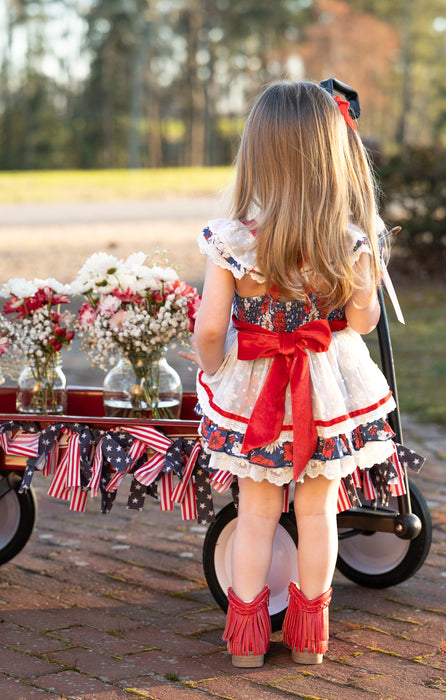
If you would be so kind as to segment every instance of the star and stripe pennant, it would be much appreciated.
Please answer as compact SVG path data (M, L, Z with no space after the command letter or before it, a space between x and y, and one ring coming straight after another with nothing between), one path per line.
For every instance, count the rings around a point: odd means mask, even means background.
M231 489L233 500L237 504L237 479L227 470L213 471L208 470L209 455L204 452L199 439L180 437L171 439L154 426L126 425L109 431L85 424L60 422L42 427L34 421L8 421L0 424L0 446L7 455L26 457L26 465L20 487L21 492L29 490L35 470L52 477L48 493L52 496L69 502L72 510L81 512L85 510L88 494L94 497L101 493L101 509L103 513L109 513L116 498L118 488L128 474L132 477L127 504L129 510L142 510L147 495L159 501L161 510L168 512L179 506L184 520L196 519L199 524L208 524L215 519L212 490L223 493ZM389 506L390 498L405 494L407 469L419 472L425 460L415 452L402 445L395 444L395 451L384 463L367 470L358 469L342 480L338 498L338 512L357 507L366 501L373 505ZM284 488L284 511L288 510L289 492Z

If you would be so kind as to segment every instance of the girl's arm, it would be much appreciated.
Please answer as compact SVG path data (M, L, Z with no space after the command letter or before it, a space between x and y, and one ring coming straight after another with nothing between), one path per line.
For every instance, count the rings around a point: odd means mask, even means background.
M231 316L232 304L234 294L235 282L232 272L221 268L208 259L204 286L201 304L195 323L194 339L193 343L196 349L198 357L193 360L209 375L214 374L223 362L226 336Z
M352 329L361 334L366 334L372 331L377 325L380 315L380 307L375 284L372 281L370 273L370 256L366 253L362 253L358 261L355 265L355 291L345 307L345 313L348 323Z

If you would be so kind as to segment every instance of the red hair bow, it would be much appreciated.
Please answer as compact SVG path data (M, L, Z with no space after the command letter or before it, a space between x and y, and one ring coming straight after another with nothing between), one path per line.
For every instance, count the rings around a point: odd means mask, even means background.
M355 131L357 131L357 127L354 119L350 116L349 111L349 103L338 96L335 96L334 99L337 104L346 123L349 126Z

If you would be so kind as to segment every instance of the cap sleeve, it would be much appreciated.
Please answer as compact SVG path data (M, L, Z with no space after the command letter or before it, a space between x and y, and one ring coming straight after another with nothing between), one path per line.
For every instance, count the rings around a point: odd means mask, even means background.
M359 258L362 253L367 253L372 256L372 252L367 235L358 227L354 224L350 224L349 229L349 233L351 237L351 245L352 257L353 263L357 262Z
M255 280L261 283L264 282L264 278L256 268L256 241L255 237L248 227L244 225L241 221L229 219L215 219L208 222L207 226L200 235L198 241L200 251L209 256L212 261L224 269L229 269L235 277L239 279L248 274Z

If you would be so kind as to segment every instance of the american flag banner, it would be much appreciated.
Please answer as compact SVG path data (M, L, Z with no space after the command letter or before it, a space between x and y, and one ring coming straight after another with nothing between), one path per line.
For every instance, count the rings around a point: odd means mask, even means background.
M341 479L340 486L338 491L337 504L337 512L339 513L348 509L351 508L351 505L348 493L345 485Z
M166 471L173 471L181 481L183 478L184 460L187 450L189 441L179 436L167 449L165 455Z
M79 435L73 432L69 437L68 448L62 460L62 463L66 462L67 477L66 478L66 486L69 488L80 488L81 484L80 471L80 458Z
M182 503L190 483L192 483L192 477L198 455L201 450L200 442L197 440L194 445L185 465L182 474L182 480L175 488L172 494L172 500L176 503Z
M148 489L144 485L140 483L135 479L133 479L130 488L127 505L127 509L136 510L141 511L143 508L146 494Z
M185 520L197 519L197 511L196 496L193 478L193 472L194 472L198 456L201 451L201 444L197 439L193 444L183 470L182 476L182 480L175 488L171 496L172 502L181 504L182 517ZM190 443L187 447L190 447Z
M54 474L56 470L59 458L59 445L58 441L54 441L54 443L47 460L43 468L42 472L44 476L48 476Z
M101 473L102 473L103 462L102 445L104 438L102 437L99 441L96 448L93 461L91 478L87 485L92 497L96 497L99 490L100 484Z
M171 471L162 473L158 485L158 491L160 503L160 509L163 511L172 511L174 507L174 504L172 500L173 482L173 474Z
M103 514L107 514L111 512L112 507L117 495L117 491L109 492L107 491L107 487L111 477L110 473L104 470L103 470L100 481L101 501L101 511Z
M404 474L403 469L399 460L399 451L397 448L392 456L389 458L391 462L395 468L399 479L395 479L393 483L390 484L390 488L393 495L396 496L403 495L405 492L405 485ZM401 452L402 457L404 452Z
M2 432L1 434L0 432L0 446L3 450L6 454L8 449L9 444L9 440L6 432Z
M143 485L148 486L158 478L165 466L165 456L157 453L144 464L134 471L134 478Z
M234 477L232 473L226 470L219 470L219 471L211 475L210 480L212 486L216 491L220 493L224 493L230 487Z
M68 447L58 466L48 491L48 495L64 500L70 500L70 510L84 511L86 502L86 491L85 498L81 495L82 490L81 483L81 470L80 457L79 434L71 432L68 442ZM69 432L68 428L64 427L63 432Z
M215 513L213 505L213 500L212 491L210 483L210 474L200 464L200 458L197 461L197 466L194 474L195 482L195 494L197 510L197 520L198 524L209 524L215 521Z
M40 428L38 423L34 422L20 421L14 421L10 420L0 424L0 435L5 435L6 439L5 441L0 441L3 446L3 444L8 445L9 443L9 438L8 433L12 433L18 431L22 431L26 433L32 434L36 434L40 432Z
M30 487L32 478L35 470L42 470L45 475L55 473L57 462L54 460L58 459L58 446L58 440L63 423L59 423L47 427L42 430L39 435L38 454L34 457L29 457L22 481L20 491L27 491ZM50 469L50 455L52 455L51 464L51 472Z
M150 426L126 426L123 430L155 450L164 454L168 448L173 443L170 439L154 428Z
M51 496L63 500L70 500L70 489L66 485L67 469L66 462L62 461L58 466L55 474L54 475L47 493Z
M387 461L380 465L376 465L370 469L370 474L376 493L377 503L386 508L390 502L390 496L391 494L388 489L388 485L396 473L396 472L390 460L385 460Z
M10 455L24 456L31 457L36 457L38 453L39 441L40 436L41 435L19 432L9 439L9 443L6 452Z
M195 491L195 486L192 478L188 483L185 493L181 502L181 508L182 516L183 520L197 520L197 507Z
M86 507L88 492L79 488L73 490L72 497L70 503L70 510L78 512L85 512Z
M360 475L356 473L359 472L359 468L352 474L348 475L341 480L341 482L344 488L344 492L347 498L345 496L341 497L341 502L337 501L340 508L344 502L348 505L337 512L342 512L344 510L361 506L361 501L356 490L361 487Z
M117 491L121 483L125 477L131 470L131 462L124 472L115 472L108 483L106 489L109 492Z
M213 473L208 470L209 457L201 447L199 439L176 437L174 441L152 426L128 426L107 430L78 423L57 423L40 427L39 423L27 421L7 421L0 424L0 447L9 454L26 457L26 464L20 489L29 489L34 472L41 469L45 475L53 475L48 495L71 502L71 510L84 511L89 490L93 497L101 492L101 508L104 513L110 512L119 486L126 474L133 472L127 508L141 510L147 493L158 499L162 510L171 510L178 502L184 519L196 518L200 524L211 523L215 518L212 489L224 494L231 487L233 500L237 505L237 481L229 471L221 470ZM357 469L342 480L338 502L339 511L360 506L360 496L373 503L389 504L390 495L397 496L405 493L405 468L420 471L425 461L419 454L397 443L394 454L386 461L367 470ZM284 489L284 512L288 509L289 493Z
M132 463L132 459L125 450L119 443L115 435L111 433L107 433L101 443L101 448L103 456L107 462L111 465L116 472L125 474L128 468Z
M364 470L362 476L362 490L364 494L364 499L371 501L376 501L377 496L371 477L369 470Z
M111 493L116 491L125 477L131 470L135 461L145 452L145 446L133 439L130 444L130 448L127 452L121 443L125 442L126 435L122 433L113 433L109 432L100 440L101 446L101 451L107 462L114 470L114 474L110 476L104 489L107 492Z
M133 460L131 461L136 461L146 453L147 447L144 443L136 439L135 439L130 447L128 452L128 456Z
M361 488L362 481L361 476L361 471L358 466L356 469L351 476L352 476L354 484L354 485L357 489Z

